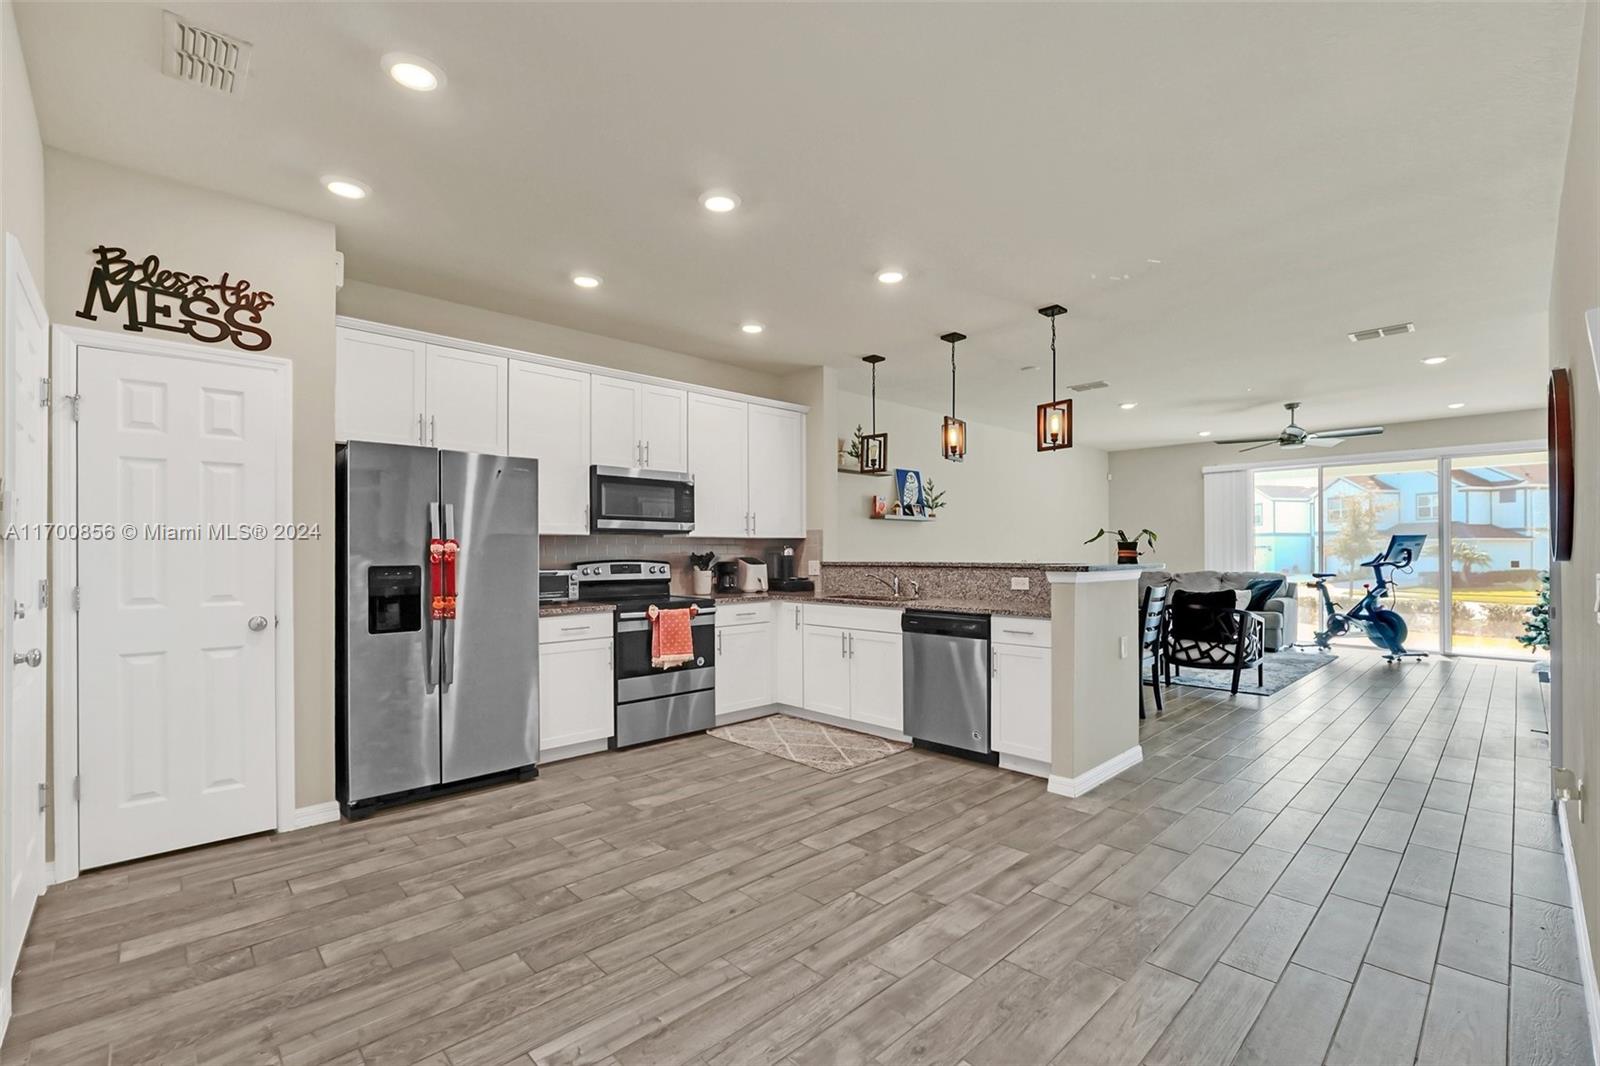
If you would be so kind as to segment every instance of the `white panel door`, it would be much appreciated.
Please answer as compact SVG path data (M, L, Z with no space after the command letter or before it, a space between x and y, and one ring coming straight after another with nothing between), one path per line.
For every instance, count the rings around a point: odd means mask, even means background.
M642 388L639 424L644 448L645 466L650 469L668 471L683 471L687 469L687 407L688 395L686 390L645 384Z
M749 463L747 414L751 406L741 401L692 393L688 398L688 471L695 476L695 520L692 536L734 538L750 535L747 491L747 470Z
M504 357L428 345L427 357L428 444L442 449L502 455L507 451L508 383L508 360Z
M406 340L339 327L337 331L336 408L336 440L358 440L402 444L424 444L426 436L426 345L419 341Z
M795 707L803 707L804 680L803 673L804 652L803 609L801 603L775 602L776 612L773 633L772 651L773 701Z
M1016 645L992 644L991 649L991 704L993 712L992 741L994 750L1047 763L1051 762L1051 649Z
M849 653L851 680L851 716L853 720L869 723L903 733L902 634L852 630L850 634Z
M627 468L643 466L643 445L639 427L639 418L642 388L640 383L594 374L591 381L591 461L594 465Z
M80 860L85 869L275 827L275 546L270 539L226 539L216 527L273 524L278 423L272 374L267 370L195 359L86 348L79 353L79 519L121 530L114 539L81 539L78 547L81 608L79 616Z
M805 416L799 412L751 404L749 410L748 500L752 518L752 535L764 537L788 537L801 538L805 536Z
M539 459L539 528L543 534L588 534L590 375L577 370L512 360L509 367L508 454Z
M614 730L613 651L611 638L542 643L540 647L539 707L541 751L549 751L577 743L609 738Z
M773 702L771 665L772 639L772 623L753 624L718 628L716 632L717 648L716 673L716 713L720 715L757 707L764 707Z
M849 634L847 630L828 627L806 626L804 630L803 668L804 674L804 709L843 718L850 718L850 669L847 655Z
M6 441L6 522L25 532L4 542L5 616L0 714L3 718L4 819L0 832L3 838L4 897L0 920L5 935L0 956L0 987L9 987L35 902L45 887L45 822L40 793L46 778L46 714L48 602L41 593L46 576L48 541L38 530L27 536L28 526L48 521L47 493L48 443L48 409L41 401L41 380L48 376L48 321L43 304L12 239L8 235L6 255Z

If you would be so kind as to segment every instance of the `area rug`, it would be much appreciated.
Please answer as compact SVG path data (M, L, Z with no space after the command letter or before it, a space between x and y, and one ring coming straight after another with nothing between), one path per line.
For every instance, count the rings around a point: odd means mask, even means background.
M708 735L782 758L829 773L837 773L873 762L908 749L910 745L782 714L775 714L709 730Z
M1336 655L1318 650L1302 650L1291 648L1267 654L1264 661L1264 684L1256 685L1257 672L1253 667L1241 673L1239 693L1243 694L1270 695L1337 660ZM1171 678L1174 684L1192 687L1227 691L1231 689L1232 675L1230 671L1196 669L1185 667L1182 673Z

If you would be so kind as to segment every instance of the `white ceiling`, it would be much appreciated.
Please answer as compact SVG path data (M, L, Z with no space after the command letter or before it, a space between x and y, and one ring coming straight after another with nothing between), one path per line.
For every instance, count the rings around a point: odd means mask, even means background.
M335 221L349 276L753 367L840 366L848 387L866 388L861 353L882 352L881 394L934 408L949 402L948 352L937 335L962 331L960 412L1027 425L1049 391L1047 324L1033 309L1061 301L1061 381L1109 380L1079 405L1079 440L1117 448L1275 430L1285 422L1281 401L1301 398L1308 428L1522 408L1542 404L1548 288L1582 13L1572 4L362 4L173 3L165 7L255 45L247 85L237 97L213 95L159 74L162 4L17 4L44 139L51 145ZM378 69L381 54L415 51L444 68L448 85L430 96L401 90ZM335 201L317 179L334 172L372 185L366 202ZM735 189L744 205L728 217L705 213L697 197L712 186ZM1353 345L1347 331L1411 320L1415 335ZM567 278L578 269L602 275L602 289L581 292ZM909 272L897 289L873 280L884 265ZM738 331L746 318L767 324L758 338Z

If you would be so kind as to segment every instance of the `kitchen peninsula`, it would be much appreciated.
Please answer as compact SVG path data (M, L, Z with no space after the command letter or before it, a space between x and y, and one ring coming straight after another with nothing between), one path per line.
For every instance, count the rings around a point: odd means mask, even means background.
M899 705L898 694L905 685L900 640L904 611L932 611L988 616L993 748L1002 767L1047 778L1051 792L1076 797L1140 761L1137 708L1140 656L1137 627L1137 578L1148 566L1072 563L846 562L822 562L819 588L813 593L730 594L719 597L719 629L771 625L772 688L769 696L756 695L756 682L741 686L738 667L726 656L719 665L731 685L754 693L745 699L719 700L719 720L731 720L772 702L812 717L903 739L910 708ZM757 610L762 600L775 602L771 614Z

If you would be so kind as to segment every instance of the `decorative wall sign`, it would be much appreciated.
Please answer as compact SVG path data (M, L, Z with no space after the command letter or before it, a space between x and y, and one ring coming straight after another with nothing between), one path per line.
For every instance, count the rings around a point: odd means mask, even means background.
M152 329L184 334L203 343L229 342L247 351L262 351L271 346L271 335L260 326L263 311L275 303L272 293L253 289L246 279L233 280L225 271L216 282L204 275L164 269L155 254L134 260L125 249L102 245L93 250L96 257L83 307L76 316L91 321L98 321L97 311L124 316L123 329L137 332Z

